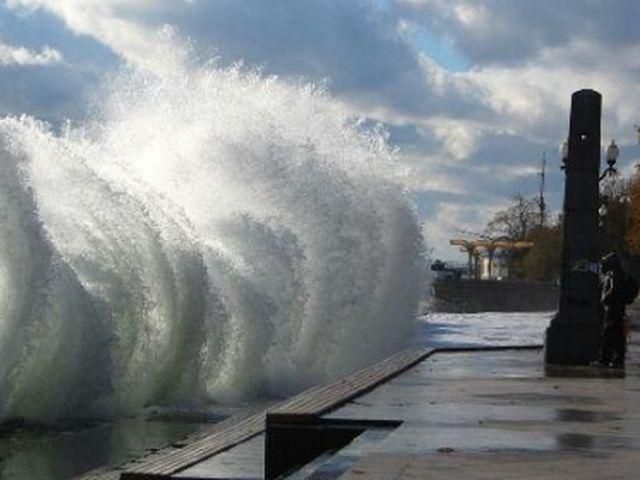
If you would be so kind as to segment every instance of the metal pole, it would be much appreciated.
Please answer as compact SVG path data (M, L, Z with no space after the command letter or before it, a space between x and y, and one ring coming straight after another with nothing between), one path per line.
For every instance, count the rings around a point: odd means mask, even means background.
M541 228L545 225L546 217L546 204L544 196L545 184L546 151L543 151L541 172L540 174L540 180L539 205L539 209L540 215L539 224Z
M600 324L598 263L600 254L600 240L598 224L600 148L601 95L592 90L582 90L572 94L569 140L569 155L565 171L566 175L564 199L564 235L562 257L562 267L559 309L546 332L545 359L547 363L577 365L586 364L598 358Z

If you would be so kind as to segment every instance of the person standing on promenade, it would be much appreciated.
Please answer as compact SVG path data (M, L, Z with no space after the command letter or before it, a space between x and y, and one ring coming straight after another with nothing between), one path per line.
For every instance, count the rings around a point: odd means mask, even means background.
M632 303L638 293L638 283L622 269L617 253L613 252L605 256L601 261L601 271L604 276L602 284L602 292L601 301L604 308L604 322L601 355L599 360L602 365L615 368L624 368L625 361L627 329L625 325L625 312L626 304Z

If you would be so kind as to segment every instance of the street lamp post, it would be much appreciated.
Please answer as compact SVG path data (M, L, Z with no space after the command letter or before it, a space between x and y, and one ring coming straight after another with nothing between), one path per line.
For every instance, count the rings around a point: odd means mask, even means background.
M599 224L601 231L601 252L603 255L617 248L618 243L616 239L621 232L617 231L616 224L620 219L620 201L624 201L616 191L616 182L615 178L618 172L615 166L619 153L619 149L614 140L612 140L606 151L606 158L607 166L598 179L602 182L608 177L612 180L604 185L600 192ZM613 215L613 219L607 217Z
M569 139L563 154L565 177L562 267L559 307L546 332L545 359L548 364L586 365L598 357L600 331L598 262L600 255L599 215L600 141L601 95L592 90L581 90L572 95Z
M607 149L606 154L607 167L600 176L599 179L601 182L608 174L609 176L617 174L617 170L615 167L619 154L619 147L615 143L613 139Z

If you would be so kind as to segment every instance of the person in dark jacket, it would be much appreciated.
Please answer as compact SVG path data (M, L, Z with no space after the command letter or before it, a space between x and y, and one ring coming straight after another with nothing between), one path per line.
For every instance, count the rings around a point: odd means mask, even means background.
M601 302L604 308L602 346L600 360L601 364L615 368L624 368L626 347L626 335L624 322L626 301L625 286L627 275L622 268L617 254L613 252L605 256L601 261L601 271L603 276Z

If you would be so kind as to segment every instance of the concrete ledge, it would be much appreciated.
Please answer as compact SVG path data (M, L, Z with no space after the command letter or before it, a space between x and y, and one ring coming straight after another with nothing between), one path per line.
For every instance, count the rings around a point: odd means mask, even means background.
M435 306L436 311L473 313L489 311L515 312L540 311L557 310L559 295L559 287L551 283L528 281L499 280L449 279L440 279L433 283Z

